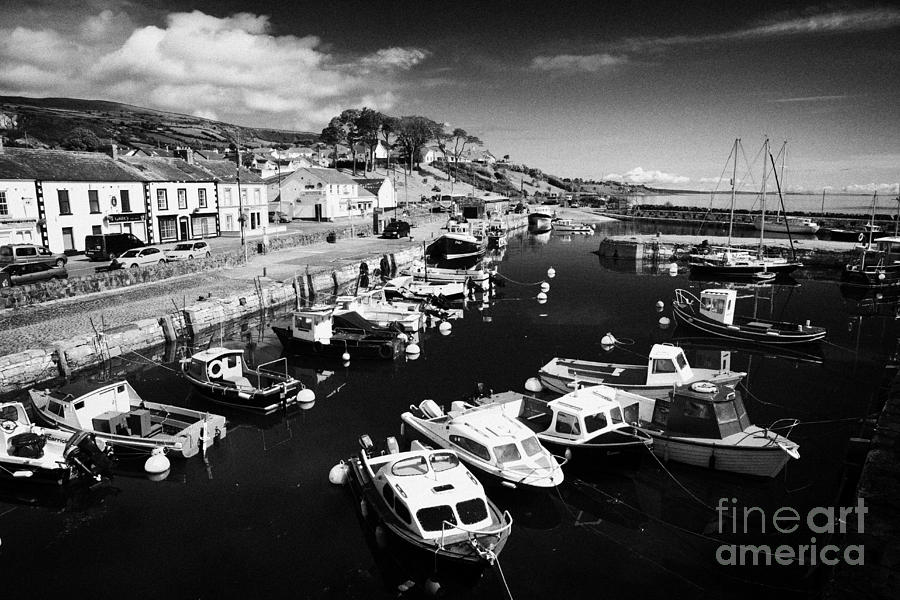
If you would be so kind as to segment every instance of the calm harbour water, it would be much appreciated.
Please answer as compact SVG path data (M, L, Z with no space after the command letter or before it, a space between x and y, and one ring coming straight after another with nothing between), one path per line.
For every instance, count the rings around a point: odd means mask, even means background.
M831 213L842 213L868 215L872 212L873 194L841 194L825 193L824 202L821 192L817 194L788 194L784 196L785 209L789 214L802 212L814 214ZM716 193L651 195L633 197L638 204L683 206L726 209L730 206L730 189ZM735 195L735 209L761 211L761 196L755 193L740 193ZM876 213L894 215L899 207L895 195L879 195L875 202ZM766 199L766 210L768 214L780 209L780 201L777 193L770 191Z
M31 493L15 487L0 487L0 555L8 593L29 592L36 597L153 598L396 598L398 584L410 579L420 582L401 597L420 597L424 575L368 543L348 490L328 483L329 468L357 451L357 437L364 432L377 439L399 434L400 412L427 397L444 404L469 394L480 380L496 390L524 390L524 382L554 356L641 363L654 342L678 342L683 331L658 327L676 287L710 287L681 275L671 277L654 266L603 262L593 253L603 236L514 236L498 269L507 281L490 304L468 308L446 337L430 328L421 340L422 354L416 361L322 363L289 357L289 367L317 392L315 407L264 418L226 410L191 395L188 384L174 372L174 353L153 358L166 363L159 367L135 356L111 365L112 377L125 376L146 399L206 408L229 416L229 434L202 459L175 460L165 481L152 482L138 472L118 474L108 487L58 495ZM815 595L828 571L798 566L749 569L716 564L716 549L722 541L713 507L723 497L770 511L788 505L803 514L814 506L834 506L850 500L855 470L845 466L848 439L861 431L854 420L876 411L886 358L896 351L895 307L884 300L846 298L835 282L801 280L798 285L742 289L738 309L828 326L828 343L809 355L788 358L768 352L732 351L730 368L748 372L745 402L751 421L762 426L785 416L802 420L790 437L800 443L801 456L774 479L745 478L669 463L667 472L649 455L638 461L612 460L568 471L566 482L556 491L537 496L489 487L490 497L513 514L515 525L500 562L512 598L758 598L760 593ZM496 566L475 583L443 579L447 597L486 598L508 597ZM250 354L256 363L279 357L282 349L270 331L253 328L222 335L234 348L258 341ZM726 344L708 344L684 342L693 365L718 364ZM557 270L546 304L536 302L537 286L551 265ZM605 353L599 343L606 331L630 344ZM663 314L655 310L657 299L667 304Z

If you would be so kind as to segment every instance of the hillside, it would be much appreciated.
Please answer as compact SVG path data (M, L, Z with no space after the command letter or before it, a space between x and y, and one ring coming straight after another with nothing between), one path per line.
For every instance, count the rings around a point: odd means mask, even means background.
M318 133L245 127L178 113L162 111L107 101L64 98L32 98L0 95L0 129L5 137L13 143L33 147L56 147L76 128L87 128L105 143L114 142L127 146L139 145L160 146L189 146L195 148L226 148L232 140L239 138L242 146L255 146L299 143L318 139Z

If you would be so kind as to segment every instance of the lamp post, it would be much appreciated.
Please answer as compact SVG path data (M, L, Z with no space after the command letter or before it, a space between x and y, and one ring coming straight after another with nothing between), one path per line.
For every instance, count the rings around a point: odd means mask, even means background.
M239 207L239 216L238 218L240 230L241 244L245 264L248 259L248 254L245 239L244 224L245 226L245 217L243 212L242 195L240 181L240 176L241 156L238 144L236 153L237 155L236 177L237 185L237 191Z

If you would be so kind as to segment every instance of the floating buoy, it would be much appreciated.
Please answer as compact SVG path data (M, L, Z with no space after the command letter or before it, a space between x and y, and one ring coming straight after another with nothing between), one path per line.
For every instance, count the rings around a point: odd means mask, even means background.
M307 404L315 402L315 394L312 390L308 388L303 388L297 395L297 401L301 404Z
M543 304L547 300L548 296L545 292L539 292L536 297L538 301L538 302Z
M345 351L342 355L342 360L346 362L350 361L350 357L351 359L349 352L347 352Z
M668 317L662 316L664 317L660 317L659 322L660 327L664 329L669 327L670 323L670 319Z
M673 262L674 263L670 263L668 271L670 275L670 276L674 276L678 274L678 266L677 264Z
M555 270L552 266L548 268L547 273L548 278L554 278L556 274Z
M169 470L170 466L170 461L165 455L163 448L157 447L152 450L150 457L148 457L144 464L144 469L147 473L154 474L160 474Z
M665 306L664 302L662 300L658 300L656 303L656 309L659 311L663 310Z
M397 335L397 339L404 343L408 342L409 338L409 336L405 333L401 333Z
M345 463L342 462L332 467L329 473L329 482L335 485L343 485L347 483L349 475L349 466Z
M550 286L548 282L542 282L540 285L540 290L545 293L549 291L550 290Z
M539 392L543 390L543 386L539 378L533 377L527 379L525 383L525 389L530 392Z
M343 367L345 367L345 368L350 366L350 361L348 360L343 362Z
M601 342L601 346L614 346L617 342L616 338L610 333L608 332L602 337Z
M877 276L877 278L881 281L883 281L885 278L885 273L883 272L879 272Z
M302 410L308 410L312 409L315 405L315 402L313 401L314 402L302 403L299 404L299 408Z
M566 448L565 452L564 453L564 457L567 462L571 460L572 456L572 452L571 448Z
M424 588L427 595L432 596L436 596L440 592L441 588L441 584L437 580L432 578L428 578L424 584Z
M452 328L452 324L448 321L441 321L438 327L439 330L443 332L444 331L448 331Z
M406 346L405 351L407 355L418 355L421 351L419 345L415 343L411 343Z

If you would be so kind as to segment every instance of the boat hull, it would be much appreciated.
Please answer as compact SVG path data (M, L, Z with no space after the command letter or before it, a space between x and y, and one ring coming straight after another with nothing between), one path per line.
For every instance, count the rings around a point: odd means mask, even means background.
M774 477L782 470L791 457L777 445L762 447L736 447L669 436L650 430L646 430L653 438L652 452L665 462L672 461L699 467L745 475L764 477Z
M277 386L261 389L255 388L249 391L217 385L196 378L185 372L185 376L197 392L211 401L222 405L245 410L259 411L267 414L279 409L287 408L297 402L297 395L304 386L297 380Z
M814 343L823 340L827 332L822 328L797 325L798 329L794 331L779 329L777 333L771 328L759 328L748 324L742 325L726 325L695 314L681 307L677 303L673 303L673 314L678 322L707 334L734 340L776 345L797 345ZM751 322L764 324L770 322L762 319L758 319Z
M858 265L847 265L842 273L842 281L847 284L861 287L874 288L900 286L900 264L889 264L883 266L873 265L862 267Z
M390 338L365 336L358 337L332 338L332 343L326 344L293 338L291 329L277 326L271 328L282 344L283 348L290 354L299 354L332 358L341 358L345 352L349 353L351 358L368 359L391 360L399 356L402 344L395 336Z
M555 455L566 457L580 466L586 466L596 462L606 460L623 455L642 456L652 444L651 438L636 428L632 427L627 427L618 430L605 432L586 443L573 444L556 437L545 435L540 433L536 434L542 445Z
M777 275L787 275L804 265L798 262L775 263L769 264L757 263L733 265L725 265L692 261L690 264L690 271L693 276L742 277L750 277L762 271L773 273Z

